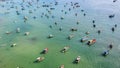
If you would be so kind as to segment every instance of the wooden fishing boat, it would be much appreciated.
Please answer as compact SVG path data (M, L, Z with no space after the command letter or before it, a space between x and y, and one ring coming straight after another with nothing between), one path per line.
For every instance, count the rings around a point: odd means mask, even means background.
M90 40L86 43L89 45L91 45L95 43L96 41L96 39L91 39L93 40Z

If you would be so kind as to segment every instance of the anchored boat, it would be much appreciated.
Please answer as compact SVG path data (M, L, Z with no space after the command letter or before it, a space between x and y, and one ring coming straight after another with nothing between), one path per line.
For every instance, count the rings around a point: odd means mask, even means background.
M86 43L89 45L91 45L95 43L96 41L96 39L91 39L93 40L90 40Z

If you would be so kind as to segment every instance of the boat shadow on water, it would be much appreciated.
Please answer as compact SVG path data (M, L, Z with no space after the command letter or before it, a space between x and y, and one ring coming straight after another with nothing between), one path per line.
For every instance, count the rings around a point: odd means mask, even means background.
M28 39L33 42L38 40L38 38L36 37L31 37L33 38Z
M41 63L36 60L32 62L35 63Z

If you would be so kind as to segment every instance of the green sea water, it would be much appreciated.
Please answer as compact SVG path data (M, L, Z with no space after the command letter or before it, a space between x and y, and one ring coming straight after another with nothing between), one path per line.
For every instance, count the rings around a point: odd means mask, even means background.
M59 0L57 6L54 5L55 0L40 0L38 4L35 0L32 0L35 2L32 2L33 6L27 7L26 8L27 2L23 3L24 7L25 5L25 10L22 11L21 8L20 3L21 5L22 1L14 0L12 1L16 4L13 5L18 7L19 8L17 9L20 13L20 15L16 15L16 10L15 8L11 8L10 9L11 5L8 0L8 4L5 2L0 2L0 68L18 68L16 67L24 68L57 68L61 65L64 64L66 68L120 68L120 42L119 44L120 36L120 30L119 25L120 25L119 21L120 15L119 11L120 7L119 4L120 4L119 0L117 3L112 3L112 0L105 0L107 1L101 0L102 1L96 0L74 0L76 1L70 0ZM85 32L86 32L88 31L91 33L88 35L90 40L91 39L96 38L97 42L93 45L90 47L85 43L87 42L81 43L80 40L82 37L86 36ZM110 54L106 57L101 56L101 54L104 50L108 49L108 45L113 41L114 45L112 50L110 50ZM46 11L47 7L42 7L44 1L47 4L53 3L51 4L55 9L56 10L51 10L51 14L50 14ZM74 9L70 6L70 2L79 2L80 6L80 8L76 8ZM39 63L34 63L34 62L38 56L42 56L45 57L45 60ZM65 53L61 53L60 50L65 46L70 46L70 49ZM81 60L79 64L73 64L72 62L74 61L77 56L81 56ZM40 53L44 48L48 48L49 50L47 54L40 54ZM111 29L115 24L118 24L117 28L115 28L115 32L112 32ZM108 17L109 14L115 14L115 18L109 19ZM71 34L75 35L73 36L75 37L70 40L66 38ZM78 29L78 31L74 32L69 31L73 27ZM96 20L95 25L96 23L96 28L91 27L93 26L92 20L96 19L94 20ZM41 16L42 12L46 14L50 17L48 18L47 18L43 15L42 19ZM54 36L53 38L49 39L47 38L49 34L53 34ZM28 17L28 19L25 23L23 19L24 15ZM19 26L21 32L16 34L16 30ZM30 32L29 36L24 36L25 31L26 32ZM14 47L10 47L12 46L10 45L14 43L18 44ZM5 34L6 31L11 31L11 34ZM101 30L101 34L97 34L97 30ZM29 14L29 10L33 10L33 13ZM58 31L61 26L63 29L62 31ZM67 3L69 4L65 7L63 6ZM77 26L76 22L78 21L80 22ZM64 17L63 21L59 18ZM68 11L69 7L71 8L71 11ZM78 13L77 17L74 13ZM56 25L53 23L57 22L58 24ZM48 27L52 24L52 28ZM82 9L86 11L82 12L81 11ZM84 13L86 13L86 16L83 16ZM36 19L33 19L34 16L36 16ZM4 13L9 12L8 15ZM37 8L38 5L41 8ZM65 10L62 13L61 10ZM67 14L63 13L67 11ZM54 18L50 18L53 16L54 14Z

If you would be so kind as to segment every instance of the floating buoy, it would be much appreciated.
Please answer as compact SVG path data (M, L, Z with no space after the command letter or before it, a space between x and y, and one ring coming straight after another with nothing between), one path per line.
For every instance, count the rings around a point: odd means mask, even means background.
M111 29L113 33L115 30L115 28L113 27Z

